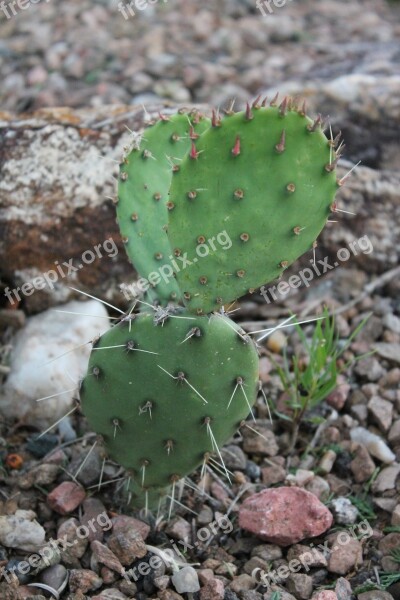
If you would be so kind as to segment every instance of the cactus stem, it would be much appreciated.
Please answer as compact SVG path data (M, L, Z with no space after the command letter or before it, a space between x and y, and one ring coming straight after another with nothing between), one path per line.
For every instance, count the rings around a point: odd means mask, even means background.
M279 94L278 91L272 100L271 100L270 105L271 107L275 107L277 106L278 96L279 98Z
M278 143L275 147L276 151L280 154L284 152L286 147L286 132L283 128L280 139Z
M234 146L231 151L232 155L235 157L239 155L240 155L241 149L240 136L238 135L237 134Z

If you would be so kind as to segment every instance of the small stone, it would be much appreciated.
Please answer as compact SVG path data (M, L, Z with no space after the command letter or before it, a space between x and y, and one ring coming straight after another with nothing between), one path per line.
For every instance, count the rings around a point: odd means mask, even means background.
M33 519L37 516L33 511L17 510L14 515L0 516L0 544L10 548L15 548L29 552L35 552L44 542L46 533L43 527Z
M160 600L183 600L183 597L179 594L173 590L169 589L165 589L167 590L160 591L157 595L159 599Z
M366 447L362 444L356 444L355 447L354 458L350 464L350 468L353 474L354 478L357 483L362 483L366 481L371 477L374 472L376 467L374 462L371 457Z
M378 381L385 373L385 371L377 359L372 356L369 356L358 361L354 369L355 373L359 376L368 380L372 382Z
M57 531L57 539L67 542L61 545L61 554L63 562L68 566L71 567L79 568L79 560L85 552L88 545L88 538L77 536L77 531L80 525L79 521L73 517L62 522Z
M386 313L388 314L385 314L382 320L382 324L393 332L399 334L400 334L400 318L396 316L391 313Z
M315 476L305 487L305 489L314 495L320 500L322 501L326 500L329 496L330 492L330 485L326 480L319 476Z
M98 562L104 565L122 575L125 571L123 567L118 559L115 555L108 547L101 543L95 540L96 541L91 542L91 548L93 552L94 556Z
M394 362L400 364L400 344L392 343L377 343L374 347L378 355L383 358L389 360L387 361Z
M367 449L371 455L385 463L393 463L396 457L394 454L385 443L378 435L374 434L362 427L358 427L351 429L350 436L353 441L363 444Z
M187 566L182 568L171 577L171 580L177 592L181 594L184 593L192 593L196 592L200 590L200 586L197 573L195 569L191 566Z
M50 492L47 497L47 503L54 511L62 515L66 515L72 512L82 503L86 496L85 490L79 485L73 482L66 481L62 483Z
M309 537L314 537L323 533L332 525L333 517L329 510L311 493L297 487L282 487L273 489L267 489L251 496L244 501L239 510L239 526L264 540L283 546L291 545Z
M278 465L273 465L275 466L270 466L262 468L261 471L262 481L264 484L269 486L274 484L279 483L284 481L286 477L286 471L283 467Z
M330 473L337 457L337 454L332 450L327 450L322 457L318 466L319 468L319 472L323 475Z
M143 540L146 540L150 532L150 526L146 523L142 521L135 518L123 515L121 515L112 518L113 529L112 527L113 533L123 533L128 530L132 530L138 533Z
M199 526L203 526L207 525L213 521L214 515L212 510L209 506L205 505L204 505L202 509L200 511L197 517L197 522Z
M327 567L327 560L322 552L321 552L315 548L300 544L294 544L289 550L287 555L287 559L289 562L293 560L301 560L304 556L304 562L309 568L322 567Z
M18 479L18 486L22 489L30 489L34 485L43 486L47 486L52 484L55 480L60 470L58 465L44 463L40 465L34 469L32 469L27 472L22 474Z
M354 506L348 498L343 497L339 497L332 500L331 504L332 510L336 523L346 525L350 524L354 524L357 520L359 513L358 509Z
M357 595L358 600L394 600L394 597L389 592L381 590L374 590L372 591L364 592L360 594Z
M104 532L110 530L112 526L112 523L107 514L106 508L101 501L93 497L85 499L82 506L83 510L83 513L80 518L80 525L88 528L88 541L90 542L94 540L102 541L104 536Z
M67 570L62 564L58 564L50 567L43 571L40 576L40 582L45 584L51 587L57 591L61 586L65 580L68 574Z
M394 526L400 526L400 504L397 504L393 511L391 521L391 525Z
M362 545L357 539L351 538L347 532L339 531L328 538L331 544L331 551L328 560L328 572L335 573L341 575L345 575L358 566L362 565ZM344 533L346 538L345 542L340 540Z
M243 451L239 446L235 445L228 445L221 450L221 454L225 464L228 469L233 470L246 470L247 458Z
M352 592L352 588L350 582L346 579L347 578L339 577L336 582L335 590L338 600L351 600L352 596L353 596Z
M278 588L274 586L274 589L265 593L263 597L263 600L275 600L277 591L279 594L279 600L297 600L294 596L282 588Z
M355 404L350 407L350 412L353 417L361 423L363 424L366 422L368 415L368 409L366 405L362 404Z
M336 389L327 396L326 401L328 405L329 405L338 411L340 411L344 406L348 397L351 387L343 375L339 375Z
M245 453L266 456L275 456L278 452L279 448L274 434L271 430L268 421L261 421L259 420L251 425L252 429L245 427L242 428L243 442L243 449ZM254 430L259 432L257 435Z
M180 517L176 517L169 523L165 530L166 534L170 536L176 540L184 540L189 538L191 534L191 528L190 524L184 518Z
M136 531L129 529L124 532L113 533L108 540L108 547L120 561L122 565L127 566L131 564L135 559L142 558L147 555L147 549L145 543Z
M391 426L393 415L393 404L388 401L375 396L370 399L368 403L368 408L372 418L383 432L387 432Z
M313 582L312 578L308 575L300 573L292 573L287 580L287 587L288 591L300 599L305 600L309 599L311 596L313 588Z
M314 479L315 475L313 471L308 470L304 469L297 469L295 474L290 474L286 477L288 482L292 482L296 485L300 487L304 487L310 483Z
M103 461L99 451L96 448L88 453L86 449L84 450L85 454L77 456L69 465L69 471L74 473L80 470L76 478L82 485L82 486L86 488L97 483L99 480ZM83 466L81 466L84 460L85 460Z
M390 429L388 436L388 440L392 445L393 446L399 445L400 443L400 419L399 419L395 421Z
M244 590L250 590L256 587L256 583L254 579L249 575L245 574L237 575L229 585L229 589L236 593L240 593Z
M102 579L94 572L90 570L86 569L71 569L69 573L69 587L72 592L80 591L84 593L96 590L101 587L103 583Z
M338 600L338 597L335 592L334 592L330 590L321 590L312 595L312 600Z
M379 550L385 555L390 555L392 551L400 547L400 533L392 532L385 536L379 543Z
M287 336L283 332L278 329L270 334L267 339L267 343L266 344L268 349L272 352L278 354L287 346Z
M381 470L379 474L373 484L372 489L374 493L381 493L387 490L395 489L396 485L396 481L400 473L400 464L394 463L393 464Z
M281 547L277 545L271 544L263 544L255 547L251 552L251 556L256 556L267 562L276 560L281 559L283 555Z
M92 596L91 597L92 600L128 600L128 596L127 596L122 592L116 588L110 588L102 590L98 595Z

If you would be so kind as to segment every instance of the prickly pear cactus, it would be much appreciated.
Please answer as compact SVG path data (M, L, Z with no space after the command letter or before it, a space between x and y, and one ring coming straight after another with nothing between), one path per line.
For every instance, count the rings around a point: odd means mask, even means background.
M157 311L128 316L101 337L94 346L90 359L88 372L81 386L82 408L92 428L103 437L110 457L128 469L131 475L129 487L133 495L133 503L137 506L154 503L163 491L207 460L210 453L214 453L218 461L219 449L237 429L250 412L257 396L258 368L258 356L254 344L241 328L224 315L217 314L207 317L194 317L181 308L171 315L159 307Z
M174 257L166 233L168 217L168 193L173 173L183 156L189 151L191 143L204 131L211 126L210 120L205 118L196 110L189 113L183 112L168 116L160 116L160 119L145 130L140 141L135 142L121 163L118 189L117 218L127 254L141 277L149 280L150 287L156 292L152 296L164 304L170 300L178 299L180 294L169 264Z
M304 110L286 98L278 107L275 100L267 107L256 102L245 111L234 114L230 111L223 119L214 114L212 125L198 140L193 140L191 149L173 175L169 198L168 237L175 254L195 258L190 265L175 274L189 311L201 314L209 312L280 276L286 267L315 245L317 237L327 221L338 185L335 170L337 158L333 145L322 132L319 118L314 122L305 115ZM226 232L232 242L231 249L224 250L214 243L218 232Z

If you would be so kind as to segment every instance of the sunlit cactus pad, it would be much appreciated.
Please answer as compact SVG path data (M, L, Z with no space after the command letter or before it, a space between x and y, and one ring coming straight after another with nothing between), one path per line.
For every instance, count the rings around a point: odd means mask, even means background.
M173 175L169 198L168 235L173 251L190 259L197 256L196 247L225 230L232 241L232 247L228 250L209 248L209 253L178 272L176 278L189 310L198 314L207 313L280 276L286 267L307 251L312 255L313 244L327 221L338 185L335 172L337 157L333 142L326 137L320 126L320 118L313 121L305 115L304 108L285 98L282 104L265 107L256 102L245 111L236 113L230 111L222 119L214 113L211 127L197 140L193 141L191 150L180 164L180 168Z
M127 317L102 336L92 350L87 374L81 385L82 409L93 429L103 437L110 457L129 470L131 477L129 488L133 494L133 503L140 506L158 497L159 491L184 477L205 461L211 452L219 462L219 448L232 436L249 413L256 399L258 387L258 355L254 344L241 328L224 315L216 314L209 317L191 316L182 308L169 317L163 309Z

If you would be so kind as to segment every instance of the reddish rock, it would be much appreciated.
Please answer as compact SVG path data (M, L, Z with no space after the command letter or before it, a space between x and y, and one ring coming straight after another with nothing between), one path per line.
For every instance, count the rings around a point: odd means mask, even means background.
M54 511L62 515L66 515L72 512L82 503L86 496L85 490L79 485L73 482L66 481L62 483L50 492L47 497L47 503Z
M329 510L311 493L297 487L282 487L273 489L268 489L247 498L240 507L239 514L239 526L263 540L283 546L287 546L308 538L320 535L332 525L333 517Z
M326 402L331 406L337 410L341 410L344 406L348 397L351 387L347 382L345 377L339 375L338 381L338 385L336 389L327 396Z
M102 586L103 580L94 572L90 570L86 569L71 569L69 575L69 588L71 592L80 591L85 593L91 590L95 590Z
M225 594L224 585L222 581L213 577L201 590L200 593L200 600L223 600Z
M338 600L338 598L335 592L328 590L322 590L317 592L312 596L312 600Z
M131 517L123 515L116 516L112 520L113 528L112 530L114 534L120 533L124 534L128 529L140 535L140 537L145 541L150 532L150 526L146 523L138 519Z
M110 569L117 572L122 575L126 572L120 562L113 552L106 546L100 542L95 540L96 541L91 542L91 548L93 552L94 556L99 563L104 565Z

